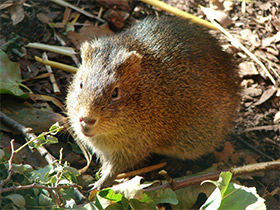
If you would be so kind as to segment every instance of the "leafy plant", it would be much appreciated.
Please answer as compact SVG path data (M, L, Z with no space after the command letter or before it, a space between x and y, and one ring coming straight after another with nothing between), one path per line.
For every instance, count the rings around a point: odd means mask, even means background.
M28 97L28 93L23 92L21 88L21 87L26 89L31 92L31 90L26 86L21 83L22 82L19 64L11 61L10 60L4 51L0 50L0 75L1 73L0 82L0 94L4 94L2 93L14 95L22 98L26 98Z

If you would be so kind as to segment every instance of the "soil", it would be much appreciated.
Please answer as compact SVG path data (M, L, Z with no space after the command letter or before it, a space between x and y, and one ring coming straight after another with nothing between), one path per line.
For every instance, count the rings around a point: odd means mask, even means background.
M220 8L222 13L227 15L230 22L226 29L260 60L270 72L272 80L261 67L242 51L233 46L221 32L213 32L221 41L223 47L232 53L235 58L239 63L242 89L242 98L240 111L233 134L219 150L209 156L197 161L180 164L180 170L176 167L176 171L200 171L214 164L222 169L254 163L276 160L280 158L279 144L280 140L280 90L278 86L280 82L280 51L280 1L231 1L225 2L221 0L192 0L188 1L180 0L165 0L165 2L175 7L207 20L206 16L199 5L209 8ZM49 77L35 78L48 72L44 65L35 61L34 56L42 57L42 50L24 47L31 42L35 42L61 46L61 42L57 39L56 34L65 42L65 46L73 47L79 54L79 46L83 41L99 36L118 32L149 15L162 15L167 13L161 10L141 2L124 0L120 1L108 1L104 0L90 1L84 0L76 1L72 0L71 3L95 15L101 14L100 19L109 24L104 26L102 22L96 19L81 15L75 24L69 24L79 13L74 10L68 9L46 0L38 1L27 0L23 2L8 2L0 4L1 13L0 18L0 44L3 45L18 36L17 40L8 45L4 50L12 61L19 63L24 84L30 88L35 94L52 96L63 103L67 92L67 87L72 77L72 73L53 68L56 81L61 94L55 94ZM280 192L279 171L266 171L237 179L242 185L256 187L259 195L265 199L269 209L278 209L280 205ZM65 147L70 154L64 158L73 166L79 168L81 164L86 164L82 156L72 152L67 141L73 141L70 135L60 135L61 147ZM70 57L49 52L47 54L49 59L70 65L77 65ZM65 116L63 110L52 103L48 102L54 112ZM27 102L35 106L41 106L42 100L27 99ZM60 150L50 147L51 153L58 156ZM89 173L93 173L98 170L98 166L94 165ZM150 174L145 177L152 179L157 178L155 174ZM9 132L4 132L8 136L15 136ZM10 144L1 142L1 147ZM66 32L71 27L76 30ZM3 101L8 96L1 96ZM78 54L75 58L80 59Z

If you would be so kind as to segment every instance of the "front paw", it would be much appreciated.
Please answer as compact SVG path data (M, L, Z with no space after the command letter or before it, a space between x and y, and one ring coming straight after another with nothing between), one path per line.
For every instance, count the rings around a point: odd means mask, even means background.
M94 183L92 188L89 190L91 191L95 189L99 190L112 186L116 177L117 176L107 176L103 175L99 180Z

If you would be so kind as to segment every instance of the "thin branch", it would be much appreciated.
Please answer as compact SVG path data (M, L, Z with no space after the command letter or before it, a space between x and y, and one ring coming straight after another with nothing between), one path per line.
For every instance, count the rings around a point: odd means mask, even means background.
M90 13L75 6L65 1L61 0L50 0L53 2L62 6L72 8L70 9L76 10L76 11L81 13L89 17L94 18L98 20L103 23L105 22L104 20L98 17L97 17Z
M162 163L161 163L154 165L146 167L141 169L128 172L119 174L117 177L117 179L120 179L129 177L141 174L148 173L148 172L156 170L163 167L168 163L164 162Z
M78 68L68 65L53 61L49 60L45 60L37 56L34 57L36 61L46 65L48 65L52 67L60 69L68 72L75 73L78 71Z
M8 175L6 179L1 182L0 186L0 190L2 189L4 185L10 181L12 174L12 166L13 168L12 162L15 154L14 149L14 139L12 139L10 143L11 143L11 156L8 162L9 167L8 170Z
M37 137L35 134L30 132L32 128L28 128L22 125L6 115L2 112L0 112L0 118L5 124L14 129L20 132L27 140L28 141L32 139L36 139ZM56 159L42 146L40 147L37 148L37 149L41 156L45 158L48 163L49 164L51 165ZM39 143L38 140L35 140L34 143Z
M49 73L51 73L51 75L49 77L51 83L53 87L53 90L56 95L59 94L61 94L61 92L58 86L54 75L51 67L47 65L45 65L46 68ZM43 52L42 56L44 60L48 60L48 57L46 52Z
M280 159L278 160L269 162L257 163L235 168L232 168L224 171L229 171L232 173L233 177L248 174L254 173L262 171L275 170L279 170L280 168ZM175 190L198 184L205 180L218 180L219 176L222 171L218 171L216 172L210 173L192 177L183 179L181 180L175 181L174 180L172 189ZM171 188L169 184L168 183L162 185L145 189L145 191L154 191L161 188Z
M24 190L34 188L38 188L50 191L55 190L67 188L77 188L82 189L82 187L78 185L74 184L70 185L61 185L53 187L51 187L35 184L37 183L35 183L28 185L24 185L16 186L5 188L0 188L0 193L8 192L11 191Z
M210 29L217 30L217 27L211 23L203 19L197 17L184 11L171 6L161 1L157 0L139 0L147 4L151 5L169 13L173 14L180 17L188 19L192 22L196 23L202 26Z
M257 153L269 159L269 160L273 160L275 159L270 156L257 149L257 148L250 144L246 141L244 140L240 137L239 136L235 136L236 139L247 146L248 147Z
M34 134L29 132L32 130L31 129L24 126L12 119L2 112L0 110L0 120L10 127L18 131L28 140L34 139L38 137ZM42 146L37 148L36 148L40 154L41 156L45 158L49 165L51 165L55 162L58 162L55 157L54 157L45 149L46 148ZM74 189L74 193L80 197L77 197L81 200L85 200L86 198L76 189ZM36 141L35 139L34 143L38 143L37 139ZM0 189L1 190L6 190L4 189ZM77 185L73 185L71 186L75 186Z
M240 43L238 39L234 37L219 24L216 20L212 19L211 21L213 25L215 25L220 31L226 35L233 45L241 49L242 50L262 68L266 73L268 77L271 81L273 85L277 84L275 80L268 70L260 60L252 53L243 45Z

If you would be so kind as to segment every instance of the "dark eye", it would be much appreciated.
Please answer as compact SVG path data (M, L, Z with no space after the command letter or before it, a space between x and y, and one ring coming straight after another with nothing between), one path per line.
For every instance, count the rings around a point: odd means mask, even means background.
M82 90L83 86L83 81L81 81L80 83L80 87Z
M118 97L119 95L119 91L117 87L113 90L112 95L113 100L114 99Z

